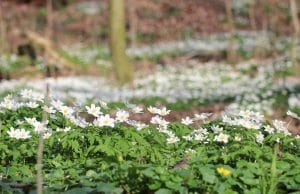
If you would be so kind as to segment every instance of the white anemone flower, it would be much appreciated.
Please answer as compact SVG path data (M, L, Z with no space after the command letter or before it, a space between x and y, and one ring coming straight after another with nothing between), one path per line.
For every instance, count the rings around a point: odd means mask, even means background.
M7 132L9 136L9 137L13 138L17 138L18 134L17 130L15 130L12 126L8 132Z
M31 102L27 102L26 105L27 107L32 108L33 108L33 109L38 107L39 106L36 102L30 101Z
M157 115L155 116L154 116L151 118L150 123L159 125L163 119L163 118Z
M299 120L300 120L300 117L295 113L290 110L288 110L287 113L287 115Z
M7 132L11 138L20 139L29 139L31 137L30 132L25 130L26 129L18 129L10 128L10 131Z
M105 114L107 115L102 115L95 120L94 121L94 125L100 127L106 126L113 127L114 127L115 123L114 124L115 120L114 119L109 116L111 115Z
M160 116L165 116L169 114L170 112L170 110L167 110L166 107L161 108L163 109L157 109L157 114L162 115Z
M88 113L96 117L99 117L100 114L104 114L100 111L100 107L95 106L95 104L91 104L90 108L89 106L87 106L85 107Z
M242 139L240 136L235 136L234 140L240 142Z
M262 143L264 139L264 136L261 132L257 134L256 137L256 142L258 143Z
M134 126L137 128L135 129L139 131L147 127L149 126L141 122L137 122Z
M33 91L30 89L24 89L20 91L20 93L21 97L27 99L31 99L33 96Z
M34 124L37 120L35 117L31 118L29 118L25 117L25 121L29 124L33 126L34 126Z
M214 141L221 142L226 143L224 144L228 143L229 139L229 135L221 133L217 135L216 135L214 139Z
M56 111L53 107L44 105L43 108L44 111L50 114L54 114Z
M268 132L270 134L274 134L275 130L274 128L268 125L266 126L264 126L264 131Z
M58 100L53 100L52 102L51 100L51 105L57 109L60 110L63 105L64 105L63 102L62 102Z
M45 132L43 135L43 139L47 139L51 137L52 133L48 131L49 132Z
M37 133L42 133L46 131L47 131L47 126L46 128L47 122L42 122L36 121L33 123L34 129L34 131Z
M159 110L158 108L151 106L150 106L147 108L150 113L154 114L158 114Z
M222 131L223 131L223 127L218 126L216 125L212 125L211 128L213 131L213 132L218 133Z
M211 117L212 113L202 113L200 114L195 114L194 116L196 121L197 120L206 120L210 115Z
M137 114L138 113L143 113L143 108L142 108L138 106L134 106L132 109L132 112Z
M67 106L61 106L59 110L65 117L70 117L74 112L75 111L71 108Z
M180 142L179 138L174 135L172 135L168 137L167 140L167 144L173 144L178 142L179 140Z
M30 132L25 130L26 129L20 129L18 130L17 128L18 132L17 139L29 139L31 137Z
M44 100L44 95L39 93L34 93L32 96L32 98L33 100L43 102Z
M127 122L129 117L129 113L127 111L123 110L119 110L118 112L117 110L116 116L116 120L120 122Z
M193 124L193 120L189 117L185 117L187 118L183 118L181 121L181 123L185 125L189 125Z

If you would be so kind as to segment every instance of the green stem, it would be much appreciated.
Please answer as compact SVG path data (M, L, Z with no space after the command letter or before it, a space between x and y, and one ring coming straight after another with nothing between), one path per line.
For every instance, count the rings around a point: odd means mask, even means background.
M276 182L277 176L276 178L277 174L276 163L278 151L279 149L279 144L275 144L274 148L274 152L272 158L271 170L270 185L269 192L267 193L271 194L276 193L277 181Z

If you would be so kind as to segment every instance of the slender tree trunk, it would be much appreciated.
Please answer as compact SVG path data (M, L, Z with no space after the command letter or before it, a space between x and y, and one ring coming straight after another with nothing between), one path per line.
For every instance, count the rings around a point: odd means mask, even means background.
M255 15L255 8L256 2L257 1L253 0L249 6L249 11L248 9L249 15L250 23L252 31L256 32L257 30L257 25ZM259 37L258 35L255 39L254 53L253 54L254 58L259 58Z
M233 16L232 9L232 0L225 0L225 6L227 19L228 23L229 39L227 54L227 60L234 65L236 63L237 57L235 50L235 39L235 28Z
M269 2L271 9L269 13L268 12L269 18L269 22L271 33L272 33L270 38L270 42L272 51L272 55L275 56L277 55L276 43L278 38L279 31L278 30L278 17L277 0L269 0Z
M129 19L130 29L129 34L131 47L135 47L136 45L136 40L137 28L136 30L137 26L137 20L136 9L134 0L128 0L128 7Z
M37 153L37 175L36 179L37 183L37 194L42 194L43 192L43 171L42 173L43 159L44 141L43 137L45 132L46 131L41 131L39 134L38 146ZM49 106L49 86L50 85L46 84L45 97L44 101L45 100L44 104L47 106ZM48 119L48 114L45 110L44 112L43 110L42 119L43 124L45 124Z
M295 0L290 0L290 4L292 17L294 29L294 33L293 38L291 52L291 60L294 66L297 70L298 75L300 75L300 68L298 67L297 56L297 47L300 30L299 23L298 12L297 5Z
M123 84L127 82L131 82L133 79L133 67L130 63L128 58L125 52L126 45L125 28L125 15L124 0L111 0L109 1L110 13L110 47L112 58L112 60L115 72L116 79L118 80L119 84Z
M47 40L48 38L51 42L52 41L53 25L53 4L52 0L47 0L47 21L46 30L46 34Z
M0 53L4 53L6 50L6 27L4 19L3 8L2 9L2 4L0 1Z

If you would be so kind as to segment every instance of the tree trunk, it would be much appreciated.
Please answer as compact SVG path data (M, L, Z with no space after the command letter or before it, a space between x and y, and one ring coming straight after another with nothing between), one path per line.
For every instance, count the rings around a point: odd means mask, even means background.
M52 41L52 37L53 25L53 5L52 0L47 0L47 20L46 31L46 35L47 39Z
M116 78L119 83L120 84L124 84L133 80L133 67L130 63L128 58L125 52L126 43L125 30L125 15L124 0L111 0L109 1L110 13L110 49Z
M298 67L297 56L297 47L299 35L300 30L299 23L298 14L297 5L295 0L290 0L290 4L292 17L293 21L294 28L294 32L292 44L291 53L291 60L294 66L297 70L298 74L300 74L300 68Z
M136 30L137 26L137 20L136 9L135 5L134 0L128 0L128 8L129 20L130 28L129 35L131 47L135 47L136 45L136 38L137 28Z
M1 1L0 4L0 53L2 53L6 52L6 27L4 17L4 15L2 11L3 10Z
M253 32L256 32L257 30L257 25L255 15L255 9L256 1L254 0L249 6L249 11L248 9L250 22L251 26L251 30L252 28ZM259 37L258 35L255 39L255 43L253 57L256 59L260 58L259 57Z
M272 34L271 33L270 42L273 56L277 56L278 53L277 52L276 43L278 39L279 32L278 25L278 10L277 6L278 2L277 0L269 0L269 2L271 9L269 13L268 12L269 20L270 30Z
M225 0L225 6L227 19L228 23L229 39L227 54L227 60L234 65L236 62L237 58L234 46L235 40L234 41L235 37L234 39L235 32L235 28L233 16L232 9L232 0Z

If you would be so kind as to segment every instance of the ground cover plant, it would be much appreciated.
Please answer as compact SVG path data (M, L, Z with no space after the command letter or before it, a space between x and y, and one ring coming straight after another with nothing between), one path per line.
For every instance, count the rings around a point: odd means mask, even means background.
M247 0L149 0L116 0L98 1L76 0L0 0L0 193L45 194L50 193L85 194L100 193L145 194L293 194L300 193L300 51L297 44L300 37L299 12L296 0L269 1Z
M0 103L1 133L0 140L1 154L1 192L26 192L35 190L35 168L37 144L39 135L43 136L45 140L45 148L43 160L44 187L46 192L83 193L202 193L285 193L297 192L300 187L300 172L298 167L300 163L299 149L300 141L298 136L293 136L288 130L284 122L276 120L270 122L264 120L263 115L250 111L242 111L234 115L226 114L219 118L211 119L211 113L200 113L175 122L169 122L163 118L171 112L165 108L149 107L144 109L133 105L117 110L111 110L103 101L83 107L77 107L66 106L63 102L50 98L50 104L45 104L44 95L23 89L19 95L5 97ZM152 115L148 124L134 119L134 115L144 114L149 111ZM43 111L48 113L48 121L42 121Z

